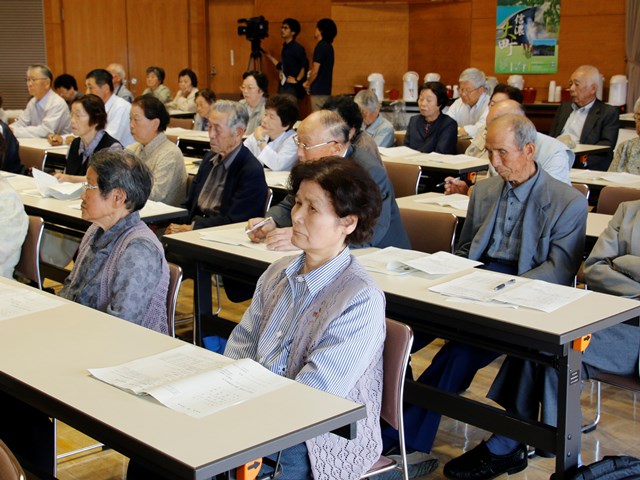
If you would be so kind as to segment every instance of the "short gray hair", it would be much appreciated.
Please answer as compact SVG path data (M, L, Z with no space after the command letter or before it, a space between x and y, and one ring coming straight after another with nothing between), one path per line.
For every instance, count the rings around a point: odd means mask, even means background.
M371 112L376 111L380 107L380 103L378 98L376 94L372 91L368 89L363 89L356 94L354 98L355 103L361 108L365 109Z
M634 113L640 111L640 96L636 101L634 105Z
M600 84L601 80L600 72L595 66L589 65L583 65L576 68L576 71L581 71L585 73L588 81L591 85L595 85L597 88Z
M350 128L337 112L329 110L320 110L312 113L311 115L318 118L320 124L327 133L331 140L337 141L338 143L345 144L349 141L349 136Z
M148 200L153 184L153 176L146 164L130 150L111 151L104 149L92 155L89 160L89 165L96 173L98 177L98 185L100 194L104 199L113 189L120 188L125 192L127 197L125 205L129 212L133 212L142 209Z
M507 114L509 115L504 115L492 121L489 127L500 128L509 127L513 130L514 140L517 147L522 150L526 144L532 143L535 144L537 137L537 132L533 123L527 118L521 115Z
M241 128L245 131L249 120L248 108L242 103L229 100L218 100L211 106L211 111L216 111L222 113L228 114L228 123L227 125L230 129Z
M34 69L39 69L41 74L48 78L52 83L54 79L52 72L48 66L43 64L34 64L28 66L28 71Z
M126 73L124 68L121 64L115 63L111 63L113 64L108 65L106 69L109 70L113 70L124 80L126 77Z
M486 81L486 77L484 73L480 70L476 68L471 67L466 69L461 73L459 78L459 82L467 81L473 84L475 88L485 87Z

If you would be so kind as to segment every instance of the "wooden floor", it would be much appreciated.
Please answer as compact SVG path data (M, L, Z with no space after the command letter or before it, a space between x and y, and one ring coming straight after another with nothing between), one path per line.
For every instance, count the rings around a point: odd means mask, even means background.
M607 455L629 454L640 458L640 407L631 393L603 384L602 391L603 403L601 420L597 430L582 437L582 461L587 465ZM58 478L62 480L122 480L126 478L127 459L113 450L107 450L94 453L86 453L63 459L58 462ZM450 459L473 447L481 440L490 436L487 432L454 420L443 418L432 454L441 461L437 471L423 478L432 480L443 479L442 467ZM548 479L554 468L554 459L533 458L525 471L508 477L517 480L537 480ZM60 453L92 444L96 442L64 425L58 427L58 449ZM467 395L472 398L483 399L497 371L499 360L480 371ZM192 311L192 281L186 280L181 289L177 314L187 314ZM595 390L588 382L583 390L582 407L585 421L594 418ZM415 356L413 362L416 374L421 373L442 343L435 343ZM222 317L238 321L249 302L232 304L224 297ZM191 338L190 326L177 330L183 338Z

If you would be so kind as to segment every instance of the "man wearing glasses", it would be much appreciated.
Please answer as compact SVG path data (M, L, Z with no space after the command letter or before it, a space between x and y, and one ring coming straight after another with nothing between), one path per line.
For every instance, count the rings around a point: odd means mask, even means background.
M382 248L390 246L401 248L410 248L410 244L401 220L392 185L388 178L384 169L376 158L366 152L351 145L349 141L349 128L336 112L321 110L311 114L301 122L297 134L294 139L298 147L298 157L300 162L311 162L329 156L338 156L345 157L345 161L353 160L366 169L380 189L382 200L382 210L375 226L373 235L369 243L359 247L377 247ZM257 243L264 242L270 250L291 250L296 248L291 244L292 228L291 211L295 201L293 195L288 195L284 200L269 210L266 215L273 219L261 227L248 233L251 240ZM248 223L249 231L264 218L252 218Z
M465 136L474 137L480 128L485 126L489 105L490 97L485 91L486 78L484 73L476 68L468 68L463 71L459 78L459 87L460 97L454 102L446 113L458 123L458 136Z
M296 39L302 29L298 20L291 18L287 18L283 20L281 27L281 37L284 41L281 54L282 59L280 63L269 51L266 55L280 72L280 83L278 89L278 93L284 93L292 95L300 99L304 97L306 93L301 84L306 80L306 73L309 66L304 47L297 42Z
M14 134L18 138L30 137L35 138L45 138L53 134L64 135L70 133L70 113L66 102L51 89L53 78L51 70L45 65L36 64L28 67L26 81L29 94L32 96L20 118L10 126Z

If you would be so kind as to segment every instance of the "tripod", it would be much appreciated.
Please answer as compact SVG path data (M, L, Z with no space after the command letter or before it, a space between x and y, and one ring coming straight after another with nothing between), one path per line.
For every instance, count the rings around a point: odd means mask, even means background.
M251 51L248 62L247 71L249 70L262 71L262 56L261 39L251 39Z

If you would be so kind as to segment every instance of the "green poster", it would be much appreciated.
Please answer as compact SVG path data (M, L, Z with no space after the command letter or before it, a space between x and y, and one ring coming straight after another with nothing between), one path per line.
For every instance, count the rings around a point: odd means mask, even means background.
M497 0L497 18L495 56L495 72L510 74L540 74L557 73L558 61L558 47L560 8L560 0Z

